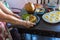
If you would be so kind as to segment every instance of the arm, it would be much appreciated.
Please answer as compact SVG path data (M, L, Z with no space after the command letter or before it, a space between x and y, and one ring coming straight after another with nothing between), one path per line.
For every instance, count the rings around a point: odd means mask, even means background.
M10 22L11 23L19 25L22 25L23 20L21 20L13 16L6 14L0 9L0 21Z
M15 14L10 10L1 2L0 3L0 8L6 13L10 15L14 16L18 18L19 18L21 17Z
M5 13L9 14L13 14L14 13L10 11L12 10L9 10L1 1L0 3L0 7Z
M32 22L22 20L10 15L6 14L0 9L0 21L9 22L13 24L20 25L24 26L28 28L33 26L34 24L35 23L30 23Z

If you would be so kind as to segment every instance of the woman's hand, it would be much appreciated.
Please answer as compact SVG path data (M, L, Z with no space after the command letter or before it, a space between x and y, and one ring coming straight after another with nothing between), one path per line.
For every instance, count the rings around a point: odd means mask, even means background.
M28 21L20 21L20 16L19 16L13 13L11 10L8 9L2 2L0 2L0 9L2 9L2 10L0 10L0 16L3 16L3 17L0 17L1 18L6 20L3 20L3 21L5 21L5 22L10 22L11 23L19 25L18 24L26 27L29 28L29 27L33 27L33 25L35 25L35 24ZM1 20L2 21L2 20Z
M29 21L24 21L23 23L23 27L24 25L27 29L28 28L32 27L36 24Z

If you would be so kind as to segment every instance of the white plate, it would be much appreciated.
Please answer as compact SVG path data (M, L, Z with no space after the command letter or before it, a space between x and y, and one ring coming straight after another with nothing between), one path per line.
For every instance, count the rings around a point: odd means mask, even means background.
M47 13L42 16L42 19L47 22L50 23L56 23L60 22L60 11L53 11L48 13Z

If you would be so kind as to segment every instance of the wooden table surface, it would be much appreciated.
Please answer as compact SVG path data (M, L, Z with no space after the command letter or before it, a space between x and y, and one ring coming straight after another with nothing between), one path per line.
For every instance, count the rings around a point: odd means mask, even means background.
M60 23L52 24L50 24L46 22L43 20L42 19L40 16L41 21L40 19L40 21L37 25L32 28L29 28L29 29L22 26L16 25L12 25L13 27L17 27L19 31L19 32L24 33L29 33L42 35L49 36L60 37L59 34L60 36Z

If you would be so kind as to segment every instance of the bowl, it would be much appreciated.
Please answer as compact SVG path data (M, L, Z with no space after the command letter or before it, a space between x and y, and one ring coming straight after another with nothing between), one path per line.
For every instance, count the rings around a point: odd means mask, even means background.
M45 10L44 8L37 8L34 13L35 15L39 14L41 14L39 15L44 14Z
M23 14L25 15L22 15L22 19L28 21L32 22L33 23L37 23L35 24L39 23L40 19L40 17L36 15L27 14Z

